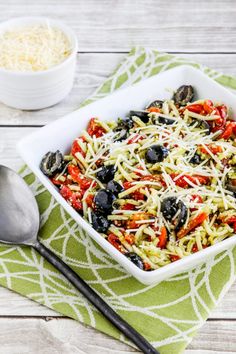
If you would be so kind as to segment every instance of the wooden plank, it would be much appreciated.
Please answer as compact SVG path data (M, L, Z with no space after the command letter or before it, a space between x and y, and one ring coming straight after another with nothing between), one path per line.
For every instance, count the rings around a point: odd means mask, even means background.
M219 353L220 354L236 353L236 340L235 336L236 330L236 321L207 321L189 346L185 354L192 354L192 350L200 354L204 353L206 351L213 354Z
M28 14L37 16L42 15L63 20L74 29L78 37L80 51L120 51L129 50L130 46L139 45L159 48L162 50L177 51L181 50L186 51L227 51L236 52L236 39L235 22L236 8L233 0L220 1L214 0L206 2L202 0L197 1L189 0L169 1L167 6L166 0L150 0L133 2L128 0L119 1L115 0L82 0L78 1L68 0L60 0L60 7L57 0L44 0L37 2L32 6L31 1L20 0L9 0L7 4L0 2L0 21L16 16L24 16Z
M16 146L18 141L25 136L30 133L35 129L38 129L36 128L0 128L0 164L2 164L12 168L17 171L22 166L23 162L20 158L18 153L17 152L17 148Z
M116 67L125 56L125 54L110 54L112 53L94 54L79 54L78 59L76 75L74 86L69 96L60 103L47 109L36 111L22 111L9 108L2 104L0 104L0 125L41 125L46 124L75 110L78 109L80 103L95 91L98 86L102 84L106 77L112 73ZM226 55L220 54L178 54L178 55L198 62L225 73L227 74L236 75L236 68L235 63L236 59L236 55L230 54Z
M0 331L0 352L6 354L22 354L31 353L54 354L95 354L93 353L100 354L137 353L136 350L93 329L86 327L75 321L67 319L60 320L56 319L47 319L47 320L15 318L9 319L1 317L0 322L1 333Z
M57 353L64 354L120 354L124 353L128 354L140 353L133 348L95 330L70 319L52 319L48 318L45 320L32 318L28 319L20 318L0 318L0 341L1 353L8 354L30 353L57 354ZM199 332L198 336L194 339L185 352L187 354L230 354L235 353L236 341L234 334L236 330L236 321L218 321L216 322L207 322Z
M16 293L0 286L0 317L5 316L27 316L32 317L30 316L53 317L58 317L62 315L52 310Z

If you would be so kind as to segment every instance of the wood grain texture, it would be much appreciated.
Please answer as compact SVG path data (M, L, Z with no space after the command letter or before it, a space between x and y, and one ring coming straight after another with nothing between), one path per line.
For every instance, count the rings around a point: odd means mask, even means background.
M56 312L46 307L41 305L38 303L33 301L5 288L0 287L0 318L3 317L15 316L20 317L18 316L29 317L33 316L42 317L64 317ZM1 339L0 341L0 349L1 347ZM0 352L2 354L1 349Z
M21 166L23 161L19 158L19 153L18 155L17 150L16 146L18 141L25 136L30 133L35 129L38 129L36 128L0 128L0 164L2 164L12 168L17 171ZM12 157L9 159L10 155Z
M122 354L140 353L133 348L93 329L85 326L75 321L66 318L58 319L48 317L47 319L27 318L0 318L0 339L1 347L0 352L4 354L24 354L28 353L53 354ZM185 354L227 354L234 353L236 344L234 336L236 329L236 322L228 321L221 321L219 327L219 322L208 321L199 332L198 337L194 338L188 349L186 350ZM212 342L208 339L214 337L214 352L212 349Z
M37 111L22 111L10 108L0 103L0 125L43 125L51 122L54 120L78 109L81 102L94 92L97 87L102 84L106 77L111 74L119 63L124 58L125 54L104 53L97 54L89 53L78 53L77 68L74 86L71 92L61 103L49 108ZM180 53L179 56L193 60L227 74L236 75L236 54L186 54Z
M80 51L122 51L127 50L134 45L140 45L158 48L162 50L175 51L211 51L220 52L225 51L236 52L236 42L235 21L236 9L235 2L230 0L212 0L207 2L203 0L180 0L176 1L156 0L76 0L65 0L61 1L53 0L43 0L39 1L33 0L10 0L6 2L0 1L0 20L4 20L14 16L40 15L62 19L76 31L79 41Z

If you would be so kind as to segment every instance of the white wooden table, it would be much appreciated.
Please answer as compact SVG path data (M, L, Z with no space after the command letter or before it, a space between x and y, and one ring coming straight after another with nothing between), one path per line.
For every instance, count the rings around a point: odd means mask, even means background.
M133 45L141 45L179 54L210 66L223 72L236 75L236 2L232 0L214 0L210 1L180 0L175 1L159 0L41 0L1 0L0 5L0 21L16 16L39 15L59 18L74 28L78 36L79 46L77 74L74 87L70 95L61 103L54 107L36 112L25 112L12 109L0 104L0 163L5 164L17 170L21 166L22 162L17 153L15 147L18 140L32 131L78 108L80 102L88 96L112 71ZM50 310L5 289L0 288L0 354L24 354L28 353L53 354L102 354L135 353L133 349L113 339L79 323L61 316ZM236 283L226 296L223 303L217 308L186 351L186 354L228 354L236 353Z

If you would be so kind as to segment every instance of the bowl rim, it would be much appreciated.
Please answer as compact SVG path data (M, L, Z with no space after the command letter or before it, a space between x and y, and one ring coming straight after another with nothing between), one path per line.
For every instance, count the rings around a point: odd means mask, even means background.
M7 69L0 67L0 74L3 73L9 75L13 75L22 77L23 76L39 76L46 75L59 69L66 65L76 55L78 51L78 43L76 35L73 29L66 24L60 20L44 16L21 16L19 17L15 17L0 23L0 34L3 33L12 25L12 29L19 25L23 26L32 23L43 23L41 24L49 23L60 29L65 35L71 44L72 46L72 50L69 56L64 60L48 69L40 71L16 71Z
M70 215L75 221L94 241L99 243L100 245L110 256L114 260L124 268L123 264L127 265L126 272L137 279L142 283L146 285L154 285L168 277L168 273L178 264L178 268L185 265L187 266L191 263L198 264L204 263L211 256L215 256L232 246L236 244L236 233L231 237L195 253L182 258L175 262L170 263L157 269L151 271L147 271L140 269L114 247L106 240L102 238L100 234L94 229L90 223L77 213L73 207L69 205L56 189L47 177L41 173L40 176L34 163L29 162L27 157L26 148L28 141L30 141L40 133L38 129L21 140L17 145L18 150L21 156L31 170L45 187L47 190ZM64 120L69 116L75 114L79 111L85 110L92 105L106 100L113 96L119 95L120 92L127 92L132 87L141 85L145 81L152 81L155 77L164 76L168 71L173 73L184 70L194 73L214 83L215 86L218 87L227 92L227 94L235 99L235 95L226 88L218 83L198 69L187 64L183 64L152 76L127 87L122 88L104 97L78 109L56 120L49 124L50 126L57 125L60 120ZM90 235L92 234L100 237L101 243L94 237ZM48 126L43 126L40 130L41 132ZM122 264L117 260L122 257ZM177 274L183 273L185 271L179 271ZM157 277L157 274L160 275L160 281ZM112 247L112 254L108 253L110 252ZM78 222L77 218L81 219Z

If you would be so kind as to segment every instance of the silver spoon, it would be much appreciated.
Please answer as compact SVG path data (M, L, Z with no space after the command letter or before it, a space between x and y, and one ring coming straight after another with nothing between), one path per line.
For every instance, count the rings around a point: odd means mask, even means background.
M0 242L17 245L27 245L33 247L68 279L115 327L116 327L140 349L146 354L158 354L154 347L142 336L113 310L93 289L68 266L59 258L49 250L37 239L40 223L40 218L37 204L33 194L28 186L22 178L14 171L4 166L0 165Z

